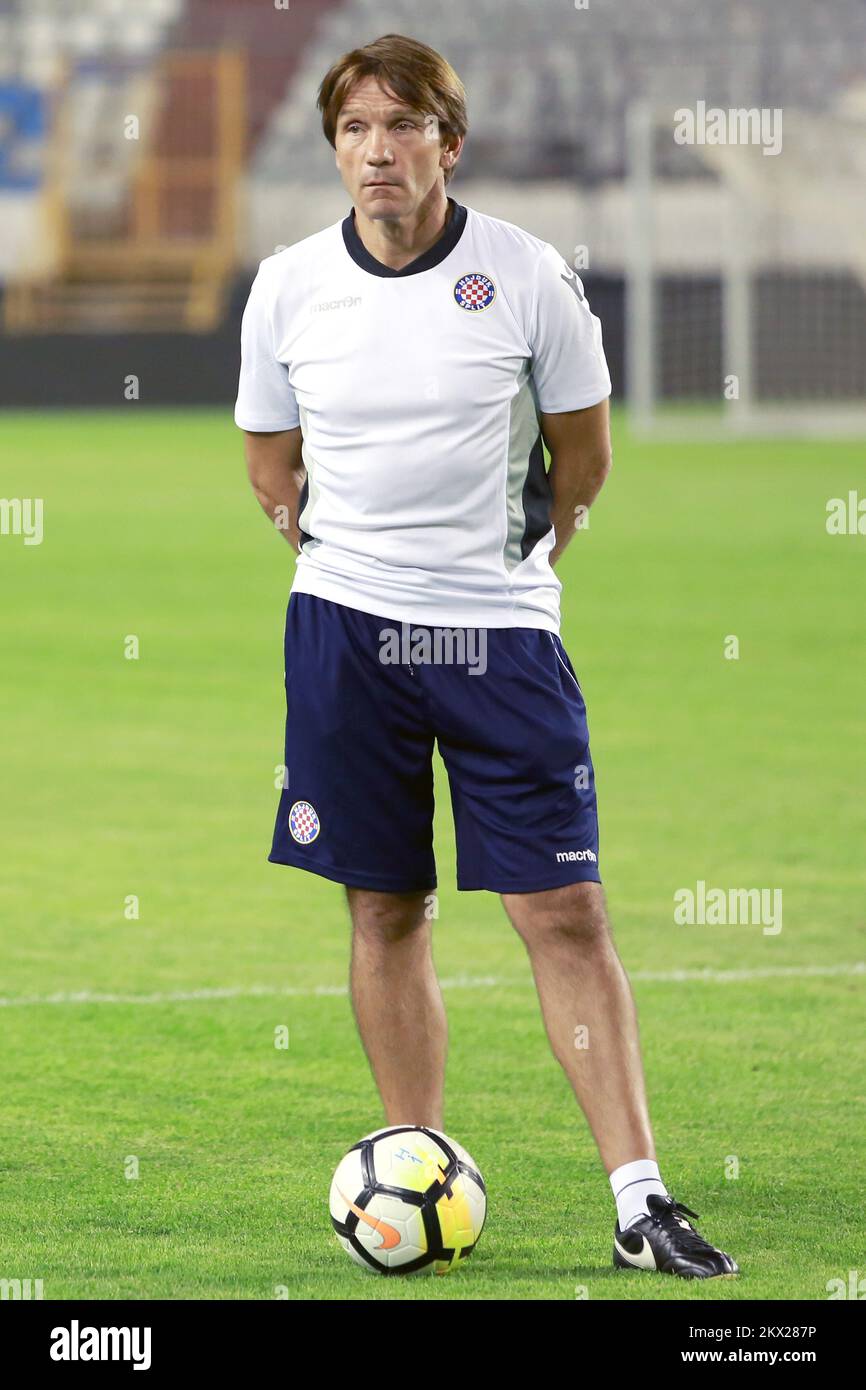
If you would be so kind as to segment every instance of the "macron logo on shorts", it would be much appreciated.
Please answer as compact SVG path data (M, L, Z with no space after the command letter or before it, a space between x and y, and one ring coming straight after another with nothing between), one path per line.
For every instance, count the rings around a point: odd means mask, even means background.
M592 850L588 849L583 850L561 851L557 852L556 857L558 862L588 862L597 863L597 856Z

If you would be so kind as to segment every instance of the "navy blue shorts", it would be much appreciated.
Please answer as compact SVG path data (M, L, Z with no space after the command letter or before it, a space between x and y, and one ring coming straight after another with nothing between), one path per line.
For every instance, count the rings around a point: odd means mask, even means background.
M578 881L599 881L596 797L584 699L560 638L549 631L528 628L446 629L398 622L311 595L292 592L288 605L285 636L286 737L284 781L269 860L306 869L346 885L398 893L435 889L432 752L435 739L448 774L456 836L458 889L506 893L539 891Z

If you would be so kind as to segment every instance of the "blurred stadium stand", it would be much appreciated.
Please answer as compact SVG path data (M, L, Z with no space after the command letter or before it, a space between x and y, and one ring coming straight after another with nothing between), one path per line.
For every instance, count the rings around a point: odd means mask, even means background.
M627 110L639 97L673 112L678 106L771 107L822 113L866 79L866 2L862 0L635 0L591 0L584 11L563 0L342 0L292 0L285 10L265 0L80 0L71 15L65 0L0 0L0 272L4 296L0 364L3 403L113 403L119 399L119 365L142 376L142 400L184 403L232 400L236 378L238 321L258 259L344 216L349 206L315 108L316 91L327 68L343 51L393 30L431 43L452 61L468 89L470 132L452 188L457 199L546 237L570 260L577 245L589 248L589 266L579 267L603 326L617 392L625 372L625 286L629 219ZM657 147L657 172L667 173L680 192L667 190L659 268L663 298L717 340L724 236L717 175L690 151L671 152L670 141ZM721 357L710 344L701 367L706 381L717 381ZM132 113L140 120L141 139L126 139L123 121ZM676 392L678 373L673 347L665 362ZM775 284L786 305L785 277L798 274L793 264Z
M701 98L716 106L826 105L829 95L863 72L866 11L861 0L703 0L592 0L585 12L555 0L439 0L429 7L414 0L355 0L331 12L305 56L255 156L255 170L260 177L332 180L333 162L321 136L314 104L318 83L335 55L389 30L409 34L440 49L456 66L468 92L471 135L460 163L460 177L516 180L569 179L589 183L623 176L626 170L624 113L637 96L676 107Z

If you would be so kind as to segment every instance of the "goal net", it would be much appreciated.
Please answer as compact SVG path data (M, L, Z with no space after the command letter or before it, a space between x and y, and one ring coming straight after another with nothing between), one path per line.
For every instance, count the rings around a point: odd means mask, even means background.
M707 110L703 103L676 112L639 102L628 112L628 201L630 228L627 251L626 350L628 406L632 425L639 433L725 432L866 434L866 92L860 90L829 114L786 108L774 112Z

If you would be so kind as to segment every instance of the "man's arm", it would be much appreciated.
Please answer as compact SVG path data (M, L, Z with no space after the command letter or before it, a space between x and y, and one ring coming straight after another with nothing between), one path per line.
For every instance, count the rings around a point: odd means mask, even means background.
M555 564L574 534L576 527L576 511L578 507L589 508L601 489L612 465L609 423L609 401L605 399L595 405L581 410L551 414L538 412L542 435L552 458L548 474L553 496L551 519L557 540L548 557L551 565Z
M302 430L298 427L294 429L268 433L244 431L244 448L249 478L254 491L262 507L297 553L300 545L300 533L298 523L299 499L306 477L306 471L302 459Z

